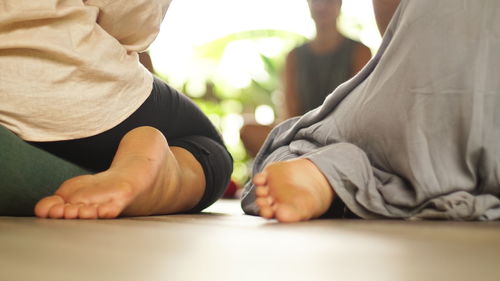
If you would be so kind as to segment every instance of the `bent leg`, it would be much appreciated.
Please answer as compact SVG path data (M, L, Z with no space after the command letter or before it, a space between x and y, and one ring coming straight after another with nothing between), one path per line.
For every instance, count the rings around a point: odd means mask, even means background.
M167 214L187 211L196 206L201 199L205 189L205 179L202 167L193 155L188 151L179 147L170 147L162 133L151 127L139 127L127 133L121 142L110 168L103 172L92 175L86 175L73 178L67 181L51 196L46 197L37 204L35 211L37 216L53 218L66 218L70 219L79 218L87 219L106 218L114 218L120 215L129 216L140 216L158 214Z
M203 196L196 206L192 208L189 212L199 212L211 205L223 195L228 185L233 168L232 163L232 159L225 147L216 141L210 138L202 136L189 136L171 141L172 148L181 148L187 151L195 158L202 168L205 181L205 187Z
M41 148L70 161L99 172L95 176L80 177L71 181L76 183L94 181L104 182L118 163L129 161L122 160L121 153L114 156L115 151L128 151L124 145L139 135L137 129L141 127L141 132L153 131L154 138L146 133L142 140L130 147L130 152L139 152L145 155L163 155L165 161L170 164L163 168L154 167L157 174L161 171L170 171L169 177L158 175L159 178L168 178L173 181L189 171L179 161L183 159L192 166L201 166L191 172L206 177L200 182L205 182L203 194L189 194L190 199L196 198L193 209L188 205L172 207L171 201L160 199L162 203L169 203L170 209L158 209L158 204L146 199L148 210L141 204L134 203L152 191L161 192L155 187L151 188L151 183L130 183L130 179L113 179L113 182L120 181L128 182L117 191L115 184L112 191L96 200L90 200L91 204L98 204L84 209L84 218L107 217L115 217L119 215L135 215L162 214L189 211L200 211L212 203L222 195L228 183L232 169L232 160L217 131L200 109L186 97L159 80L155 80L154 88L150 96L143 105L126 120L112 129L97 135L81 139L46 143L33 143ZM80 208L72 206L69 213L65 212L64 204L69 200L81 204L83 200L77 196L69 198L58 194L41 202L39 215L43 217L70 218L79 217ZM131 184L150 191L144 192L134 190L130 196L124 190L130 189ZM163 188L171 192L177 184L164 183ZM126 169L136 171L142 169L129 167ZM151 144L151 140L157 140L158 143ZM157 147L152 152L148 148ZM212 178L217 180L211 185ZM184 185L183 189L192 187ZM94 188L91 193L98 192ZM51 210L55 205L59 206ZM77 185L67 183L71 186Z

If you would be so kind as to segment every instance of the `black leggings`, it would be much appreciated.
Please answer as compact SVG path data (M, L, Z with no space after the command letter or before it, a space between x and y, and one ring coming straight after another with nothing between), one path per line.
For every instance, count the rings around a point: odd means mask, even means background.
M224 145L221 137L213 125L209 120L193 102L159 79L155 78L151 94L138 110L127 119L115 127L97 135L80 139L51 142L29 142L42 149L91 171L98 172L108 169L120 142L124 135L135 128L143 126L150 126L162 131L170 146L182 147L187 150L196 158L203 168L206 180L206 186L204 195L192 212L198 212L210 205L222 196L228 184L232 170L232 159Z

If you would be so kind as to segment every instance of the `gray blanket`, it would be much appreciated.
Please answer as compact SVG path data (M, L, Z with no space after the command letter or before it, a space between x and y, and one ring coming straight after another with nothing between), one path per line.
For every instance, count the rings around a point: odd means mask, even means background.
M459 220L500 220L500 109L500 34L500 0L403 0L390 24L378 53L358 75L335 90L320 107L299 118L287 120L272 131L255 161L253 173L260 172L267 163L301 157L308 158L322 171L339 197L351 211L363 218L448 219ZM254 186L248 182L242 200L242 207L247 214L256 214Z

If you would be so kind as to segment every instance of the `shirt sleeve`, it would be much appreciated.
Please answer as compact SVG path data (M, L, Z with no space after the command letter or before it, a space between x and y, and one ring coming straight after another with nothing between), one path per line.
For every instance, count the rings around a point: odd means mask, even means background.
M170 0L86 0L84 5L93 6L99 8L98 24L108 33L119 41L128 51L139 52L145 51L155 39L159 32L161 24L171 1Z

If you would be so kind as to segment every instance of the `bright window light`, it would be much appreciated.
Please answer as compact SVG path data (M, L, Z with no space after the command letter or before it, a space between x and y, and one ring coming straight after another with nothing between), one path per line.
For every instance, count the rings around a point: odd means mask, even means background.
M270 125L274 123L275 119L275 115L274 111L272 107L268 105L260 105L256 108L255 113L255 118L256 122L262 125Z
M243 118L241 115L232 113L234 114L229 114L224 117L222 121L222 125L223 137L224 140L227 145L231 145L233 146L239 143L240 139L239 138L239 132L241 128L243 125Z
M314 36L314 24L310 16L306 0L174 0L171 5L163 23L160 34L150 49L155 69L168 77L170 84L175 87L181 87L183 83L194 75L200 75L200 72L206 71L195 55L195 48L209 42L227 35L248 30L270 29L288 31L310 38ZM371 0L344 0L342 15L347 23L352 22L352 26L340 24L340 28L348 33L358 28L360 24L367 27L354 36L374 50L380 41L374 22ZM249 76L235 75L234 80L234 86L242 87L248 83ZM272 42L265 42L274 46L267 46L268 52L276 53L277 44Z

